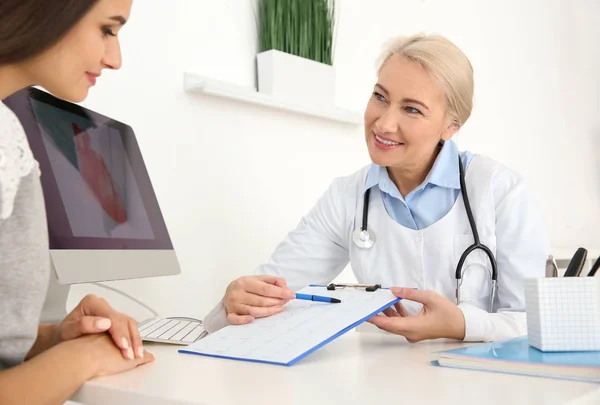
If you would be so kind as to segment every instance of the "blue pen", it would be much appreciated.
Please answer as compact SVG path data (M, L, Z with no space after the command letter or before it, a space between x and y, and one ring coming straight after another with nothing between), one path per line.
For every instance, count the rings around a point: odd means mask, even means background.
M323 296L314 295L306 294L302 294L296 293L296 299L307 300L322 302L331 303L341 303L341 300L335 298Z

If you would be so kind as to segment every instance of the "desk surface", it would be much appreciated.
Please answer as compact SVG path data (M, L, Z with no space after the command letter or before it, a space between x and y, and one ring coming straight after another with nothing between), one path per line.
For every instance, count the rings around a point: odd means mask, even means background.
M600 398L600 385L588 383L435 367L429 363L433 352L458 347L462 343L443 341L430 341L411 344L401 337L380 333L362 333L351 331L310 355L292 367L243 362L177 353L178 347L151 343L145 346L157 356L155 362L120 375L99 378L86 383L72 400L88 405L125 404L164 405L293 404L319 403L328 404L360 404L401 402L459 404L521 404L542 403L547 404L588 403L587 398Z

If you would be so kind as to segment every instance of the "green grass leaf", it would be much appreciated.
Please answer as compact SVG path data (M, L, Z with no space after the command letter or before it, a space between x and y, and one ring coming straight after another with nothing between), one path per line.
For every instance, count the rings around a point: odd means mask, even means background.
M335 19L335 0L258 0L258 26L259 50L262 52L274 49L327 64L332 66L333 39Z

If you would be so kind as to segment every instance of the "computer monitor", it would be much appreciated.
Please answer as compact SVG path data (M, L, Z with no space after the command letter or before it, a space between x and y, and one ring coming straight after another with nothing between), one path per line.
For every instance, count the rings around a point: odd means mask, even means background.
M65 289L51 284L56 281L59 285L180 274L180 267L133 130L130 126L75 104L67 102L35 88L28 88L10 96L3 101L18 117L26 133L33 155L39 164L48 222L51 261L55 278L51 283L47 305L62 305L63 296L53 300L52 293L65 294ZM60 317L65 308L45 308L47 313L55 311L54 317Z

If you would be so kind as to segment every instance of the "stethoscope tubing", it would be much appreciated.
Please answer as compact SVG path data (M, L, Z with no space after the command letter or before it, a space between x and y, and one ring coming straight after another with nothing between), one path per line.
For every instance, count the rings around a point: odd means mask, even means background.
M465 207L471 230L473 235L474 243L465 250L459 259L455 273L455 277L457 285L456 292L456 298L457 304L460 303L460 287L462 283L462 268L469 254L478 249L483 251L489 259L492 269L491 279L492 289L490 299L490 312L492 312L497 286L498 273L496 261L492 251L485 245L481 243L471 207L466 187L464 168L459 155L459 166L461 193ZM355 231L353 237L355 244L360 248L371 248L375 242L374 237L368 232L368 213L371 189L366 189L363 200L363 208L362 223L360 229Z

